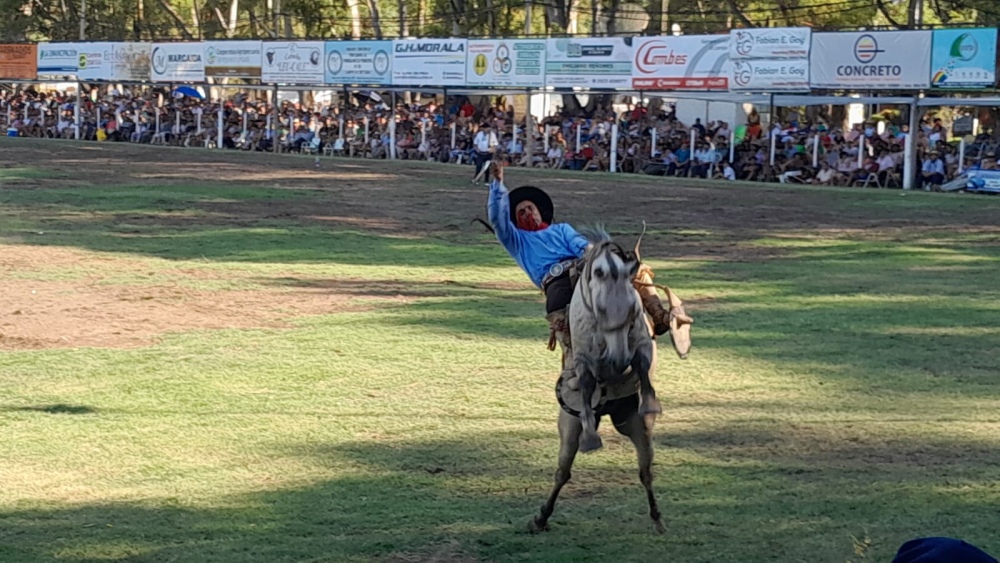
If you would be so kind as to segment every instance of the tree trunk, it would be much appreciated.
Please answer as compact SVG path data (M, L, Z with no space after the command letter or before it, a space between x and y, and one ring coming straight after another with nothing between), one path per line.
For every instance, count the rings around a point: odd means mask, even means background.
M418 33L420 36L424 36L426 27L427 5L427 0L418 0Z
M199 41L202 39L202 33L200 20L196 2L192 2L191 11L192 23L194 27L196 36Z
M607 27L607 33L612 36L617 33L618 14L620 7L620 0L611 0L611 4L609 12L609 17Z
M487 30L490 37L497 37L499 34L497 28L497 20L493 0L485 0Z
M399 37L405 37L409 35L409 31L407 7L406 0L398 0L399 26Z
M377 0L367 0L371 16L373 29L377 39L382 39L383 37L380 20L380 15L377 4Z
M362 28L361 23L361 19L359 5L359 0L347 0L347 4L350 16L351 24L351 37L356 40L361 38L361 32Z
M170 4L168 0L158 0L161 5L168 13L174 21L184 38L190 40L194 40L194 36L180 15Z
M452 12L452 36L462 36L462 24L461 26L462 19L465 9L465 4L464 0L451 0L449 2Z

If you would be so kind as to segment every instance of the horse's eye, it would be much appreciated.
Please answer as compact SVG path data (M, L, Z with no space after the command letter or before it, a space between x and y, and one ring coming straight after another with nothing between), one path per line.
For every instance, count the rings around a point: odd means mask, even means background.
M594 271L594 275L599 278L603 277L604 275L604 270L600 268L596 268Z

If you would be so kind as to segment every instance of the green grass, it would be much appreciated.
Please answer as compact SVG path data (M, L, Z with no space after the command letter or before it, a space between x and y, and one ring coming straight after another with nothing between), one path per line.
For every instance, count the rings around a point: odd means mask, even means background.
M409 208L389 213L408 228L392 231L311 221L279 211L315 208L328 213L348 197L335 186L326 191L215 184L20 188L0 189L0 243L80 251L79 263L16 270L15 281L95 281L109 285L171 284L225 293L235 288L342 292L347 287L372 308L295 319L290 328L200 331L166 335L154 345L134 349L92 348L0 352L0 560L303 561L431 560L459 556L498 561L887 561L909 537L955 535L1000 555L995 523L1000 495L998 389L1000 245L986 221L960 222L999 211L993 199L836 190L774 191L801 199L788 213L823 218L824 228L764 226L753 232L726 225L724 215L698 211L687 228L652 225L650 248L666 249L672 240L707 248L736 242L747 257L672 259L668 251L652 253L659 277L687 298L696 320L692 358L683 363L664 345L656 380L666 411L656 427L656 489L669 533L652 535L630 445L603 429L605 450L580 457L547 534L531 537L522 530L549 490L557 449L553 387L558 358L546 351L541 299L497 244L462 223L481 207L435 213ZM459 176L415 179L417 188L455 193L469 188ZM737 209L761 187L726 186L721 206ZM682 193L643 180L614 189L671 198ZM917 217L941 220L911 231L900 223ZM573 203L584 218L607 213L583 203ZM895 222L885 228L852 228L880 222L889 214ZM375 300L398 291L409 299L391 303ZM20 176L44 181L44 170Z

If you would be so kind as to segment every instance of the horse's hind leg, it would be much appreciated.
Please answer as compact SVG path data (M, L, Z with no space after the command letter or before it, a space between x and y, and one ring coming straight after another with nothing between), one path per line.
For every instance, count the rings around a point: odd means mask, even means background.
M665 529L661 521L661 514L652 487L653 478L652 469L653 455L652 432L652 425L647 425L642 418L635 410L630 410L612 414L613 423L618 432L629 437L636 449L639 468L639 478L646 492L649 508L649 514L654 524L654 528L657 533L664 533Z
M556 501L561 490L571 477L571 469L578 449L582 426L579 419L560 409L559 421L560 447L558 466L555 476L554 486L546 502L541 508L540 513L529 522L529 532L536 533L548 529L548 518L552 515Z

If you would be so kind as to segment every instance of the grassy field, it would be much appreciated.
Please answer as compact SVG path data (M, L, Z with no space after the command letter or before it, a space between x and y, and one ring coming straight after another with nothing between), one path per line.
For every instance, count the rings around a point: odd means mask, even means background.
M547 534L527 535L525 526L548 492L558 447L553 386L559 358L547 351L542 299L496 242L468 220L483 213L485 190L468 185L465 167L327 160L316 171L310 159L0 139L0 343L0 560L291 561L887 561L904 540L925 535L958 536L1000 556L996 527L1000 493L1000 379L1000 199L974 196L717 184L546 172L529 177L554 195L559 218L576 224L601 220L630 244L643 218L651 224L646 248L661 281L677 290L696 319L693 354L683 363L663 344L656 387L666 410L657 425L655 483L668 533L653 535L630 444L603 428L604 450L580 457ZM524 171L510 171L513 186L530 180Z

